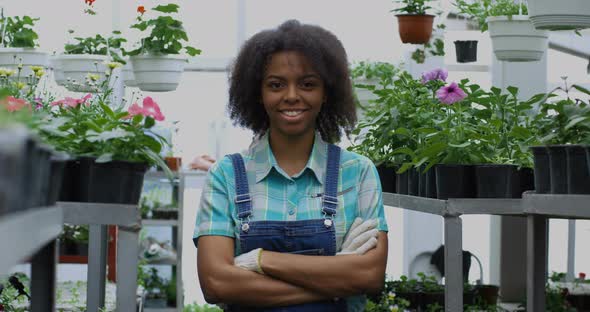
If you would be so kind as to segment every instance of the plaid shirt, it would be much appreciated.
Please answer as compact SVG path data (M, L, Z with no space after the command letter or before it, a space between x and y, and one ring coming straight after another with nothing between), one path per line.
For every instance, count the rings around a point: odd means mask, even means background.
M290 221L323 218L322 209L322 196L325 179L327 156L327 143L322 140L320 134L316 133L311 155L305 168L297 175L290 177L279 167L270 147L267 134L252 143L248 150L242 153L247 174L253 210L250 221L270 220L277 221ZM384 215L381 186L376 168L368 158L342 149L338 187L338 209L334 218L336 236L337 250L341 249L344 237L356 217L360 217L365 220L377 218L379 231L389 231ZM235 238L240 235L240 220L237 216L237 207L233 200L236 195L233 166L229 157L225 157L212 166L208 173L202 192L193 238L196 247L199 236L217 235ZM349 297L349 311L356 311L351 305L353 301L360 302ZM240 254L239 244L235 244L236 248L236 256Z

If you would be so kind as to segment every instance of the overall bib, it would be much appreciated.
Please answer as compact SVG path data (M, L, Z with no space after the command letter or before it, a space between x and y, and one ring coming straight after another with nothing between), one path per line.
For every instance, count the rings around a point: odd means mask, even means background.
M340 148L329 143L326 176L322 201L322 210L324 218L318 219L295 221L249 221L252 213L252 206L246 174L243 160L240 154L229 155L234 169L236 190L236 203L241 224L239 237L236 242L240 244L241 252L245 253L257 248L261 248L268 251L308 255L334 256L336 252L336 240L333 219L338 206L337 199L337 189L340 159ZM281 307L267 308L243 307L230 305L229 311L254 311L277 312L281 311L298 312L347 312L346 299L319 302Z

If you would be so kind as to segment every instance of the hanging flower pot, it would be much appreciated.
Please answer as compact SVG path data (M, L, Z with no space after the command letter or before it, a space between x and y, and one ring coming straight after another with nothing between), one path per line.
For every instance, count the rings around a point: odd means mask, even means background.
M428 42L432 34L433 27L434 15L423 15L403 14L399 14L401 15L396 15L398 20L398 26L400 37L403 43L420 44L424 44Z
M537 61L541 59L548 47L548 31L536 30L527 16L495 16L487 18L493 51L499 61L524 62Z
M532 22L537 29L558 30L568 30L580 28L590 28L590 1L586 0L570 0L566 1L546 0L527 0L528 5L529 15Z
M53 73L54 79L57 85L61 86L65 86L67 81L64 75L59 57L55 55L49 57L49 66Z
M176 89L180 81L187 59L186 57L179 55L137 55L130 57L135 78L137 85L142 91L161 92L172 91Z
M468 40L466 41L454 41L456 52L456 58L458 63L466 63L473 62L477 61L477 46L478 40Z
M128 59L127 62L123 67L122 71L123 81L126 87L138 87L135 77L131 63Z
M23 82L31 75L33 75L33 71L30 66L36 66L47 67L48 63L48 54L33 48L0 48L0 68L4 68L15 72L9 78L18 79ZM20 74L19 72L19 68L20 66Z
M106 62L110 59L105 55L79 54L68 54L66 55L61 55L57 58L65 79L66 81L64 86L69 90L75 92L97 92L100 85L105 81L107 68Z

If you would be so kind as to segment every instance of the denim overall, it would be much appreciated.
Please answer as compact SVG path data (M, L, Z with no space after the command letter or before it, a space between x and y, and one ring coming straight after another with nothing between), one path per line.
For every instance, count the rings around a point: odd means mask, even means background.
M235 175L236 195L236 203L238 210L238 217L241 221L239 238L237 240L243 253L259 248L269 251L308 255L317 255L332 256L336 254L336 241L333 220L337 207L337 188L340 158L340 147L330 144L328 148L328 155L326 177L322 202L322 210L324 218L320 219L293 221L250 221L250 216L253 211L243 159L240 154L229 155L232 161ZM254 311L277 312L281 311L298 312L343 312L347 310L346 299L335 300L273 308L261 308L230 306L229 311Z

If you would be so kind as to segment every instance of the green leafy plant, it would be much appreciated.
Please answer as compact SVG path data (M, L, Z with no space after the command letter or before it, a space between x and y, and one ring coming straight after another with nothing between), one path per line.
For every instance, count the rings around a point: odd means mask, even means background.
M445 56L444 45L444 40L441 38L435 38L434 36L425 44L421 48L419 47L411 54L411 58L418 64L423 64L428 56ZM447 26L444 24L440 24L436 26L436 30L444 30Z
M165 5L158 5L150 10L165 14L155 18L149 19L144 19L143 16L146 11L143 6L138 7L138 13L140 14L137 19L137 23L130 26L143 32L149 32L149 34L141 39L140 47L134 50L124 53L128 55L153 54L154 55L179 54L183 49L188 55L193 56L200 54L201 50L185 44L183 42L188 42L188 37L183 27L182 22L172 17L171 13L178 13L179 6L176 4L169 4Z
M158 269L151 267L143 282L143 284L147 293L147 298L152 299L166 299L166 293L165 291L167 282L158 275Z
M128 41L124 38L120 37L121 33L120 31L112 31L113 35L106 38L97 33L94 37L74 37L75 43L67 43L64 48L64 54L82 54L105 55L109 55L117 62L124 64L126 64L121 55L122 44ZM74 30L68 30L69 34L73 34Z
M403 14L421 15L425 15L427 10L432 8L427 3L434 0L397 0L393 2L403 5L401 7L390 11L393 12L397 12Z
M0 40L2 47L23 48L34 48L38 46L37 39L38 41L38 35L33 28L38 20L39 22L39 18L33 18L25 15L21 17L4 17L0 18L0 23L1 27L0 34L3 34Z
M196 303L192 303L192 304L185 305L183 309L183 312L222 312L223 310L218 307L206 304L204 305L200 305Z
M417 273L417 274L419 278L419 282L423 291L429 293L437 293L444 292L444 286L438 283L435 277L427 275L422 272Z
M481 31L484 32L489 28L486 19L491 16L511 16L520 14L527 15L528 11L526 4L522 4L519 8L519 4L512 0L483 0L477 1L455 0L454 5L459 11L460 13L464 14L477 21Z

